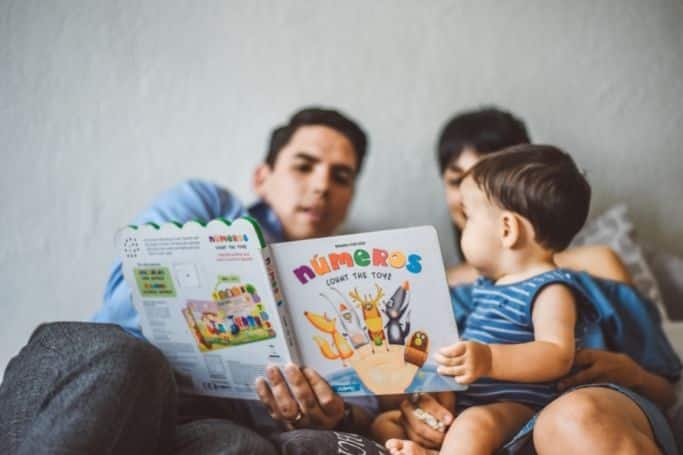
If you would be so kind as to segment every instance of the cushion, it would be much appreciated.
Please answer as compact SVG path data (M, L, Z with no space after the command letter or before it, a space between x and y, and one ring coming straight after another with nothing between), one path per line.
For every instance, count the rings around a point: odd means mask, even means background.
M683 321L683 258L677 256L665 251L658 251L646 247L645 252L648 262L651 266L653 272L657 279L657 281L666 312L670 320L675 321Z
M641 294L654 302L664 320L668 319L661 296L660 290L651 267L648 263L643 249L637 240L634 224L629 217L626 204L619 204L612 207L600 215L589 220L583 228L575 237L571 246L576 246L602 244L607 245L617 253L633 278L635 286Z

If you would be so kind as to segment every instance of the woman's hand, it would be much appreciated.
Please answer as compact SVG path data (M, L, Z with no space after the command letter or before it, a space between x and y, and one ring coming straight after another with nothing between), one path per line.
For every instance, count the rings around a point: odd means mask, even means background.
M344 416L344 403L341 397L334 392L323 378L316 372L309 368L301 368L293 364L289 364L284 367L285 379L278 367L271 365L267 366L266 371L270 384L262 377L256 380L256 391L260 399L264 403L273 419L285 422L289 429L300 428L334 429Z
M582 349L575 354L574 366L581 368L578 372L560 381L557 388L563 390L577 385L604 382L612 383L634 389L641 385L643 372L642 368L626 354L590 349Z
M452 423L454 418L453 414L432 395L425 394L420 396L419 401L414 404L408 399L403 400L400 406L404 428L409 439L428 449L437 449L441 447L443 440L445 436L445 432L434 429L415 415L414 410L418 407L429 413L443 423L446 428Z

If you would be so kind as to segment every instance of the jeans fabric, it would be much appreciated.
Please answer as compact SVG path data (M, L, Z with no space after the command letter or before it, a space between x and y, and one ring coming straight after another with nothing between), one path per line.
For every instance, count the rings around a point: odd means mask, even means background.
M86 454L172 453L237 454L275 454L275 449L267 439L244 427L248 423L248 413L240 410L240 403L230 400L211 399L178 395L172 369L162 353L149 343L129 335L116 325L74 322L61 322L41 325L35 330L28 343L8 364L0 389L0 454Z

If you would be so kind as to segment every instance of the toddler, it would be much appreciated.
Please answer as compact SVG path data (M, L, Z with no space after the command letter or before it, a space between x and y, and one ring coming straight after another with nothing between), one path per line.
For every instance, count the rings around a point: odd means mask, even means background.
M461 247L466 260L482 274L472 289L473 309L466 321L460 342L442 349L435 355L439 373L452 376L460 383L469 385L468 390L439 401L452 404L460 412L447 430L441 453L491 454L511 438L534 413L557 396L555 382L569 372L573 362L576 342L577 304L585 303L569 271L556 268L553 254L566 248L587 218L591 193L590 186L569 155L553 146L526 144L514 147L487 156L464 175L461 188L463 210L465 221L461 236ZM373 435L394 454L413 454L434 453L419 445L418 441L408 441L397 409L377 416L372 427Z

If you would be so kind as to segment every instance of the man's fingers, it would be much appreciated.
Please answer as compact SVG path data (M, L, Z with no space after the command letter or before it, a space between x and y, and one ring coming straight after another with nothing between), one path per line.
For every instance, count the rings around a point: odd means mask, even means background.
M293 364L289 364L285 366L285 374L291 391L301 410L306 418L318 425L324 417L323 412L307 379L299 367Z
M404 400L401 404L402 419L404 423L404 427L409 438L415 442L428 448L438 448L442 443L445 433L441 432L432 428L416 416L413 411L415 409L409 400Z
M292 421L298 415L299 409L298 404L292 395L285 380L284 380L278 367L270 365L266 369L268 379L271 385L271 390L278 410L283 419Z
M282 416L280 413L272 393L270 387L265 379L261 377L257 378L255 386L256 392L262 402L266 408L269 414L273 419L278 420L282 420Z
M594 366L580 371L577 373L562 380L558 384L558 389L563 390L578 385L590 383L595 381L600 373L598 369Z
M335 424L343 417L344 409L344 405L342 399L316 371L310 368L304 368L303 373L311 387L320 406L325 416L333 420Z

